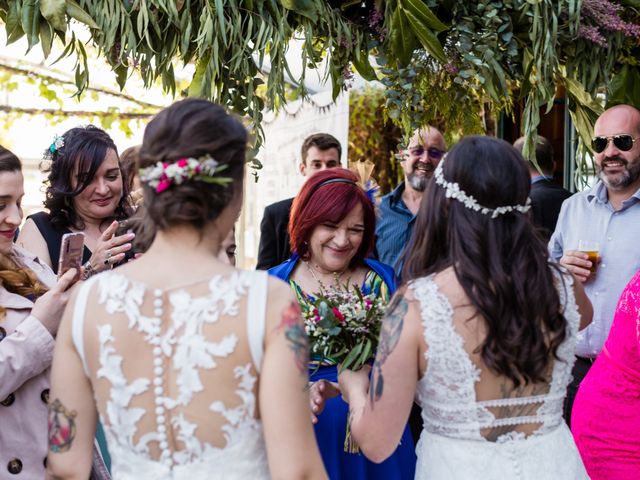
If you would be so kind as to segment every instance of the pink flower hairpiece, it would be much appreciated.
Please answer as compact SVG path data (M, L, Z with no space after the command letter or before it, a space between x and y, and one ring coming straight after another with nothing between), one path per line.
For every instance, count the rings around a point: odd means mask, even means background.
M227 165L220 165L211 155L206 155L198 158L182 158L173 163L163 162L158 162L154 165L139 170L141 181L154 188L156 193L161 193L166 190L174 184L181 184L186 181L191 180L200 181L211 184L226 185L232 181L232 178L218 176L218 173L227 168Z

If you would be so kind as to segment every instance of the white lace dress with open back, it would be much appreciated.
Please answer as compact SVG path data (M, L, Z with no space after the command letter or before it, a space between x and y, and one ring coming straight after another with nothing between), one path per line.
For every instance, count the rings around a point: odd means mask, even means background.
M206 479L269 479L269 473L261 423L257 403L258 380L263 351L267 289L267 272L237 272L165 290L151 288L115 272L98 275L80 287L73 317L73 340L93 387L101 422L104 426L112 461L113 480Z
M565 277L566 291L557 273L558 289L568 326L566 338L557 351L558 360L553 363L550 383L530 386L515 394L512 388L493 388L493 397L487 398L487 390L482 387L499 377L489 372L475 348L478 339L464 326L468 319L455 314L448 297L440 291L433 275L410 282L411 292L419 302L427 347L427 368L417 387L417 400L422 407L423 429L417 448L416 480L552 480L589 479L587 475L570 432L562 418L563 403L573 364L576 335L580 320L569 276Z

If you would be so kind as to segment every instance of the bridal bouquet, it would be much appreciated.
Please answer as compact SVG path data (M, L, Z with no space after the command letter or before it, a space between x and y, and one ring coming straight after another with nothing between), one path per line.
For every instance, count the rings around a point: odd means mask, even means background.
M315 299L303 313L306 331L309 338L311 354L324 363L341 363L340 370L347 369L358 370L375 354L381 323L385 308L385 301L374 293L364 294L357 285L338 285L333 288L323 288L315 295Z
M315 299L303 313L306 331L308 335L311 354L319 359L320 363L340 363L340 371L346 369L358 370L373 356L376 349L385 307L385 301L374 293L364 294L357 285L338 285L334 288L326 289L321 285L321 291L315 295ZM350 416L348 417L343 450L350 453L359 453L359 447L352 438L350 432Z

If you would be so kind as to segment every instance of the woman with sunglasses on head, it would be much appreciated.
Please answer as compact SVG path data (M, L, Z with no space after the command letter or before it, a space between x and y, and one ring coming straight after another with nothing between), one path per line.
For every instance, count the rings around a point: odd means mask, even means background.
M386 303L395 290L395 277L390 267L367 257L373 246L375 226L375 212L373 202L359 185L357 174L342 168L333 168L315 174L307 180L294 200L289 223L289 233L293 254L289 260L269 270L270 274L289 282L304 312L312 310L318 292L354 285L359 287L364 295L374 293ZM379 465L366 459L362 454L345 451L345 435L347 430L348 406L340 397L337 387L337 360L312 358L309 368L311 387L311 405L316 437L325 467L331 480L388 480L413 478L415 463L414 445L406 421L402 436L397 439L391 457Z
M590 321L592 309L579 282L557 264L549 263L546 246L527 215L530 177L521 155L508 143L489 137L468 137L459 142L440 162L428 186L419 211L413 236L405 261L404 278L409 282L396 293L387 311L373 368L354 372L346 370L339 377L341 391L352 413L351 432L367 457L380 462L392 452L415 397L422 407L423 429L417 448L416 480L589 479L562 415L562 406L574 359L573 352L578 330Z
M48 470L53 479L85 479L89 471L91 442L98 414L104 426L112 459L113 480L306 479L326 479L309 420L306 366L308 347L298 305L286 284L268 277L266 272L238 270L218 256L220 246L234 224L242 204L247 132L239 120L208 100L190 98L176 103L157 114L146 127L139 158L148 225L155 235L149 248L140 259L82 282L65 312L53 363L52 376Z
M56 137L45 153L44 165L47 173L45 199L44 205L48 212L40 212L28 217L16 241L57 272L62 235L69 232L83 232L85 239L85 248L83 258L84 274L86 278L95 273L109 269L123 261L132 246L133 234L116 235L118 223L131 215L132 211L129 201L127 185L123 181L116 145L108 134L95 126L71 128L60 137Z
M47 404L49 397L49 374L58 327L69 294L67 290L75 281L75 268L66 273L57 281L52 270L31 253L13 243L13 238L23 218L21 203L24 193L23 178L20 161L12 152L0 146L0 425L0 478L42 479L45 475L47 448Z

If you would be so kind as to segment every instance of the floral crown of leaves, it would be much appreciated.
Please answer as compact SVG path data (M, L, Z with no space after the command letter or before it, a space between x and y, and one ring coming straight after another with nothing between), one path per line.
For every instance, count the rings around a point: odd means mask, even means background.
M515 211L522 213L526 213L531 208L530 201L528 197L525 205L521 205L503 206L495 208L486 207L479 204L475 198L461 189L459 184L455 182L447 182L443 174L443 167L446 156L441 160L436 168L434 175L436 184L440 185L445 191L446 198L452 198L462 203L465 207L483 214L484 215L491 215L491 218L496 218L501 215Z
M179 185L187 181L199 181L211 184L226 185L233 180L228 177L222 177L218 175L219 173L227 168L226 164L219 164L212 156L207 154L198 158L188 157L179 159L172 163L160 161L153 165L139 170L140 178L141 182L145 183L154 189L157 194L161 193L175 184Z
M43 158L47 160L51 160L54 154L64 146L64 139L62 136L55 134L52 142L48 148L44 152Z

